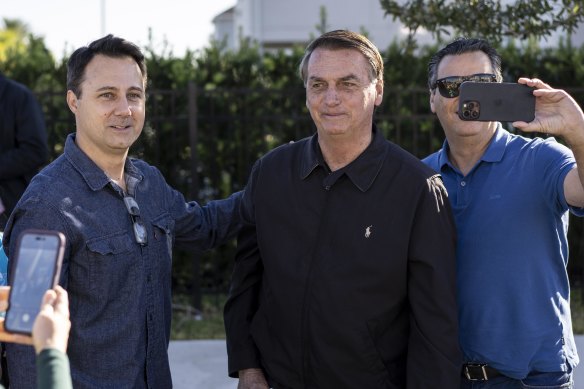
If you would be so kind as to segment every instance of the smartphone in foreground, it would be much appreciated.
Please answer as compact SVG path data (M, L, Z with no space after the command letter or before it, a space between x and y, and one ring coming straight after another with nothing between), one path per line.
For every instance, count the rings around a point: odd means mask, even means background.
M535 97L533 94L533 88L517 83L491 83L469 82L462 82L460 87L458 115L461 120L470 121L490 121L511 122L520 121L531 122L535 117Z
M6 331L31 335L34 321L39 312L41 303L46 290L54 288L58 282L64 253L65 241L65 236L61 232L46 230L24 230L18 238L16 249L10 260L15 262L11 265L10 280L11 286L4 326Z

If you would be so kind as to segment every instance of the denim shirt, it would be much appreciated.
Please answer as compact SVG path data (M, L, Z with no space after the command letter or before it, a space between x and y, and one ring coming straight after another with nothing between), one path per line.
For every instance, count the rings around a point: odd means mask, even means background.
M104 172L75 145L75 134L70 134L66 141L64 153L34 178L9 220L4 236L4 241L9 257L15 246L18 234L26 228L56 229L64 233L67 241L60 283L68 290L72 325L68 349L74 388L172 388L167 352L169 342L171 315L171 276L172 250L174 246L196 250L210 249L235 236L240 225L239 208L241 193L237 193L224 200L213 201L202 207L195 202L186 203L183 196L168 185L157 169L140 160L127 159L125 169L128 186L135 189L134 197L147 231L147 244L139 245L134 237L133 221L124 204L122 190L107 178ZM9 367L11 383L20 388L35 388L33 348L10 346L8 350Z

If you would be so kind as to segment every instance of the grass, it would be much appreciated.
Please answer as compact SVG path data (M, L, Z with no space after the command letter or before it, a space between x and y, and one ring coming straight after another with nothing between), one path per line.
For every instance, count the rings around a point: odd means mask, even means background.
M570 297L571 303L570 302L571 308L573 330L574 334L584 334L584 291L581 287L577 288L573 287L571 291Z
M225 339L225 334L223 316L223 307L225 299L225 295L204 295L202 301L202 311L197 311L189 305L187 296L181 296L175 297L173 304L173 314L171 330L171 340L213 339Z
M173 305L173 318L171 330L171 340L178 340L205 339L225 339L224 323L223 318L223 307L225 299L225 295L204 295L202 303L203 307L200 313L188 305L188 300L187 296L183 296L175 297L175 301ZM573 329L574 334L584 334L584 290L579 287L573 287L571 291L571 309Z

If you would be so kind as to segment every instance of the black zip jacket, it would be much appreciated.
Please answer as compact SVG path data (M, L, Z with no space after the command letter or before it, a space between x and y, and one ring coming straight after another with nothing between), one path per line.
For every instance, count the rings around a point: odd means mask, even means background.
M47 161L48 155L47 138L42 111L32 92L23 85L11 80L0 74L0 198L6 210L0 217L0 231L4 228L5 222L32 178Z
M330 173L317 146L317 136L277 148L256 162L247 186L242 207L244 226L240 234L230 294L224 310L230 374L234 378L242 368L262 368L272 388L342 389L367 388L453 389L459 387L461 367L458 333L455 287L455 228L449 204L439 176L408 153L386 140L375 129L372 143L357 159L343 169Z

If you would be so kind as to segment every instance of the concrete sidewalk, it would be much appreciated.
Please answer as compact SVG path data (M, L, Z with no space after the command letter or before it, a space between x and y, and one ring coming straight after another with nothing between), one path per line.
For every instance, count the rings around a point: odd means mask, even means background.
M174 389L236 389L238 380L227 377L227 357L225 340L192 340L190 341L171 341L169 347L169 358Z
M169 356L174 387L176 389L237 389L237 379L227 378L227 361L225 340L194 340L192 341L171 341L169 348ZM577 347L580 352L580 356L583 361L581 365L577 367L574 373L575 389L584 389L584 335L576 336Z

